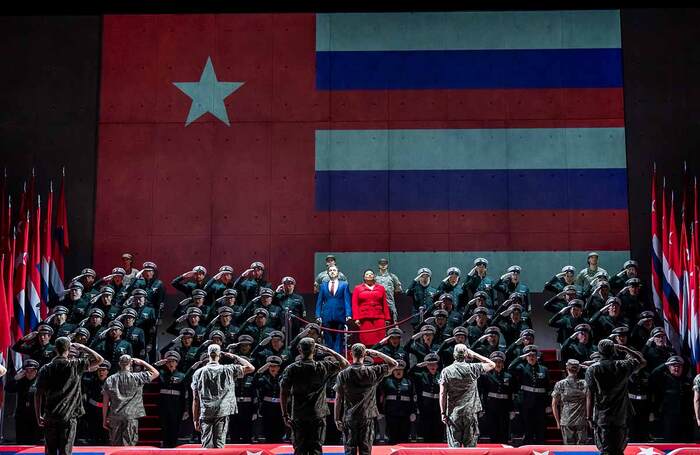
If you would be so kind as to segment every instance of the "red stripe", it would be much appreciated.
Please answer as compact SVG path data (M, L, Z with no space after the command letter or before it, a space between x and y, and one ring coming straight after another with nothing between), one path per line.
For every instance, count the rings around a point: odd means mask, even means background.
M337 122L372 121L390 121L388 128L419 128L422 126L401 126L402 122L427 121L434 123L444 121L455 121L460 128L593 127L609 126L624 127L623 93L622 88L602 89L555 89L435 90L367 91L359 90L331 92L331 121Z

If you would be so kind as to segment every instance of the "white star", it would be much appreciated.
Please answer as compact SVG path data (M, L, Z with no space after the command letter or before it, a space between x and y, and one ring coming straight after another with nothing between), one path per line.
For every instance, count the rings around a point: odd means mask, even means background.
M185 125L186 126L208 112L229 126L230 124L224 102L225 98L242 86L246 82L218 82L210 56L207 61L200 78L199 82L173 82L173 84L192 99L192 102Z
M251 451L246 450L246 455L262 455L262 451L253 452Z
M649 447L647 448L640 448L638 454L636 455L655 455L656 453L654 449L655 448Z
M532 449L532 454L535 455L549 455L549 451L537 452L539 451L533 450Z

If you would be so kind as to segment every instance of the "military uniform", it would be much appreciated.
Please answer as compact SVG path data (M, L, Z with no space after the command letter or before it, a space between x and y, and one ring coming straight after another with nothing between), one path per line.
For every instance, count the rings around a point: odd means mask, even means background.
M39 340L39 333L48 333L51 337L53 334L53 330L48 324L40 324L37 328L37 334L35 338L29 339L26 336L18 340L12 347L15 352L29 356L29 358L38 362L40 366L47 364L55 357L55 346L49 342L43 346Z
M402 360L408 363L409 359L409 355L408 354L403 347L398 343L395 347L390 341L385 344L375 344L372 348L397 360ZM397 334L399 341L401 336L402 332L399 328L394 328L389 330L388 335L392 334L392 331L396 330L398 331L393 332Z
M103 406L103 391L105 380L100 379L97 372L83 375L82 382L82 391L85 398L84 408L86 412L82 419L84 434L87 438L89 444L98 446L103 445L107 445L109 438L108 432L104 428L102 424L103 420L102 412ZM108 371L111 369L111 364L106 361L100 365L99 369L104 369Z
M508 277L498 280L494 287L503 297L502 301L516 293L522 295L522 304L524 313L528 314L531 310L531 306L529 296L530 291L528 286L521 282L515 283ZM510 266L507 271L509 273L520 273L521 269L519 266Z
M262 418L263 424L263 430L266 443L282 442L285 430L280 403L280 379L279 375L273 376L267 372L258 376L255 386L258 394L259 414ZM283 359L277 358L272 360L268 357L267 362L269 364L281 365Z
M445 412L447 419L447 440L449 447L475 447L479 438L478 415L483 409L478 394L478 377L485 373L482 364L478 363L473 364L459 361L443 369L438 383L446 389L447 397L447 405Z
M392 375L385 378L379 387L379 395L383 413L386 417L387 433L391 444L396 444L409 441L411 422L411 417L415 421L416 407L416 397L414 387L412 380L406 377L398 379ZM401 361L398 368L405 367L405 362Z
M404 347L404 351L410 356L412 355L415 357L415 361L412 361L412 365L416 364L419 360L424 358L428 354L436 352L439 348L439 344L433 341L430 345L427 345L423 339L418 339L416 340L412 340Z
M649 419L651 411L651 397L649 387L649 382L650 374L647 369L642 369L631 375L628 384L628 395L632 408L632 414L629 418L629 440L640 443L648 442L650 438Z
M439 395L439 371L432 375L427 368L421 371L415 371L413 374L413 380L417 398L417 404L419 423L417 427L418 436L422 438L424 442L442 442L444 439L444 431L440 416ZM436 354L429 354L424 358L424 362L428 363L432 362L438 364L438 358Z
M395 293L403 293L402 284L396 275L390 272L383 273L379 270L375 275L376 283L384 286L386 293L386 298L393 322L398 321L398 315L395 300Z
M546 410L550 403L548 399L549 377L548 369L538 363L531 365L522 358L517 358L510 365L508 369L520 386L521 409L520 414L524 420L524 444L540 444L544 443L545 422ZM525 354L538 351L536 345L529 345L523 350Z
M16 443L20 445L35 445L39 443L39 436L40 434L34 407L34 397L36 390L37 376L30 380L26 376L26 370L30 368L38 371L39 363L33 360L26 360L23 366L25 372L25 376L17 380L10 380L6 382L5 391L9 393L14 393L17 395L15 413L14 412L16 435Z
M166 294L163 282L155 277L148 280L142 277L133 281L129 287L128 291L130 292L134 289L143 289L146 293L146 300L148 305L156 309L159 309L161 304L164 303ZM157 269L155 264L152 262L143 262L142 272L147 271L153 271L154 275Z
M586 385L585 380L568 377L557 382L554 387L552 394L552 398L557 398L561 403L560 427L564 444L572 445L579 445L587 443L586 400Z
M234 284L235 288L239 293L239 297L243 303L248 303L258 296L261 288L272 288L271 284L263 278L257 279L243 279L239 277Z
M283 311L296 316L299 318L306 319L306 309L303 297L297 293L287 294L283 293L276 293L273 299L273 305L280 307ZM290 333L286 335L291 338L295 337L300 332L302 323L298 320L290 317Z
M462 286L463 291L461 296L463 301L459 303L459 307L462 308L466 306L466 300L469 296L473 296L479 291L486 293L486 307L495 308L496 296L494 287L496 282L489 276L481 277L476 273L473 274L467 274L464 282Z
M433 298L435 300L445 293L451 294L453 298L453 302L459 302L462 298L461 296L463 292L462 286L460 285L459 280L454 286L448 281L441 281L437 288L437 291Z
M655 417L654 426L656 435L662 437L664 442L693 442L694 415L692 402L694 398L691 383L685 375L677 377L669 373L668 365L679 364L683 367L683 359L678 356L671 356L666 363L658 366L651 374L649 386L652 397L652 407Z
M644 346L642 350L642 353L647 363L646 368L649 372L653 371L660 365L664 364L671 356L676 355L674 348L668 343L660 346L653 342L653 337L663 335L665 338L665 333L663 329L657 327L651 331L651 337Z
M253 340L253 345L256 346L264 339L269 336L275 330L265 325L259 326L255 323L244 322L239 331L239 337L242 335L249 335ZM260 317L264 316L266 318L268 314L266 309L259 308L255 310L255 314Z
M131 344L121 339L113 340L108 337L96 343L93 348L98 353L103 356L103 358L111 363L111 368L110 373L116 373L118 370L118 366L119 358L123 355L133 355Z
M253 415L257 415L257 410L259 405L255 383L256 377L252 375L247 375L236 380L236 392L237 408L238 412L230 417L229 436L232 444L250 444L252 440Z
M421 323L420 318L420 313L422 307L425 311L432 305L434 297L437 293L437 289L429 284L425 287L416 280L415 279L405 293L412 300L412 313L413 317L411 323L415 329ZM432 274L430 270L425 268L418 271L419 276L424 273Z
M196 273L202 273L204 276L202 281L190 280L185 281L184 274L180 275L176 277L171 281L171 285L176 289L181 292L187 297L191 297L194 290L202 290L207 282L206 273L207 275L207 270L202 266L195 266L192 271Z
M491 323L500 329L502 335L505 340L506 345L510 345L518 339L520 333L524 330L531 328L531 323L529 318L523 317L516 321L510 316L506 317L501 314L498 314ZM522 307L515 303L511 308L515 307L516 310L522 312Z
M159 414L162 431L162 447L169 448L177 446L183 414L188 411L186 406L188 393L188 389L184 373L178 369L172 372L167 368L160 368L158 381L159 385ZM166 353L165 360L176 360L179 368L180 355L173 351Z
M135 446L138 440L138 419L146 415L143 403L143 386L151 381L150 373L144 372L133 373L128 371L121 371L110 376L105 382L103 390L109 398L109 417L110 444L114 446Z
M478 381L478 385L483 405L484 414L483 419L483 427L490 443L508 443L510 431L509 432L510 414L514 411L513 404L513 396L516 386L513 376L503 368L500 372L493 370L479 377ZM505 354L498 352L489 357L493 360L500 359L505 362Z

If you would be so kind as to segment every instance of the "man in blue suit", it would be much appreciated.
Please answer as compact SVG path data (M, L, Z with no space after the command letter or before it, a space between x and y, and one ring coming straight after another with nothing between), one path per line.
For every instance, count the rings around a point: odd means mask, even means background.
M347 321L352 319L351 298L348 282L339 280L339 273L337 267L332 266L328 269L329 281L321 283L317 298L316 309L316 317L319 324L332 329L342 329ZM343 353L343 334L332 332L326 330L324 333L324 342L326 346L341 354Z

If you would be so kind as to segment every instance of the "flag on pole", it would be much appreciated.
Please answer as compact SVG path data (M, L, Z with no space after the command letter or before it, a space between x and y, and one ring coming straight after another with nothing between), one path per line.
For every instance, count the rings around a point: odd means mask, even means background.
M49 302L50 274L50 268L52 252L52 217L53 195L53 183L51 180L50 187L46 208L46 216L44 220L42 253L41 266L41 299L42 307L46 308Z
M652 245L651 265L653 302L657 310L658 314L663 314L662 298L663 288L662 249L658 229L658 218L656 194L656 165L654 164L652 176L651 203L651 223Z
M53 229L53 243L50 276L50 300L55 301L64 300L64 258L69 248L69 239L67 217L67 210L65 196L65 167L62 171L62 178L59 191L58 202L56 217L56 223Z
M6 255L2 254L0 257L0 355L4 356L11 345L11 321L8 312L8 308L6 299L7 297L5 286L5 261Z
M11 235L9 252L7 257L8 261L5 272L6 284L6 302L9 319L13 328L16 327L14 306L13 277L15 266L16 231L13 226ZM15 331L13 330L11 334L12 341L16 341L15 336Z
M691 238L690 255L691 259L689 264L690 270L689 276L690 280L689 286L690 290L689 321L689 344L692 364L695 366L696 373L700 373L700 311L698 304L700 281L698 258L698 201L697 178L694 179L693 200L693 221L691 225Z
M14 331L16 339L20 338L24 333L26 323L25 316L26 284L28 257L29 239L29 213L22 214L24 220L20 224L20 241L16 251L14 282L14 292L15 326Z
M0 214L0 252L9 253L11 216L11 206L7 186L7 171L5 168L3 179L2 187L0 190L0 206L3 210Z
M678 271L679 275L679 295L680 299L679 318L678 322L679 328L679 341L684 348L688 344L689 334L690 288L689 284L690 278L689 272L691 263L690 250L686 226L686 204L685 189L684 187L683 203L681 213L680 238L680 267Z
M667 334L671 342L678 352L680 352L679 331L679 310L680 290L679 277L680 261L679 255L680 242L676 225L674 213L675 201L673 192L671 192L671 200L670 209L667 211L665 207L665 199L663 204L664 208L662 218L662 224L667 228L662 262L666 281L664 289L664 315Z
M35 330L39 323L46 315L46 306L42 306L40 297L41 292L41 209L40 198L37 198L37 203L31 223L31 232L32 236L31 245L31 252L28 273L28 281L27 286L28 294L26 315L28 315L28 324L29 330Z

